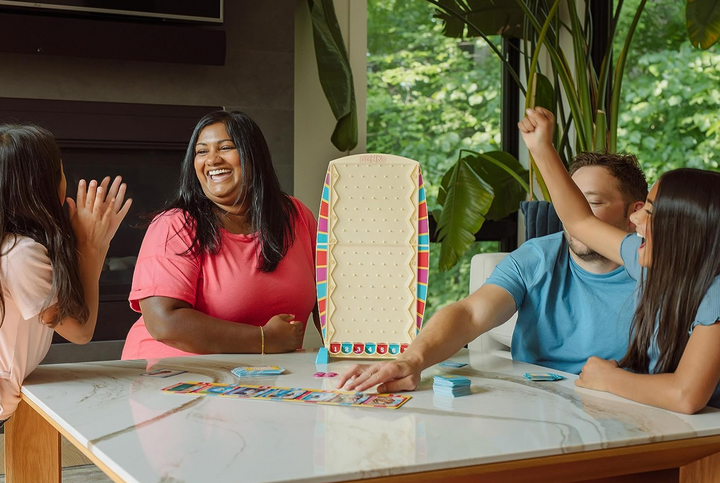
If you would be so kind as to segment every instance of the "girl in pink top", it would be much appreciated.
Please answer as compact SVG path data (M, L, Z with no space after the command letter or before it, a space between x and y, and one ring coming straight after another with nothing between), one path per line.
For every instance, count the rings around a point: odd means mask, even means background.
M42 128L30 125L0 125L0 316L0 425L14 412L20 401L20 390L22 382L44 358L50 346L53 330L72 343L85 344L92 338L97 319L100 273L111 240L130 207L131 199L123 205L126 187L118 176L110 186L110 177L106 178L99 184L93 179L88 186L84 180L79 182L77 200L66 198L66 181L58 148L51 133ZM68 204L69 220L63 215L62 206L66 200Z
M289 352L301 347L305 326L310 315L316 308L314 261L316 222L308 208L283 192L273 168L268 146L258 126L244 113L220 111L204 116L195 128L186 155L176 198L151 223L144 238L136 266L129 300L132 308L143 315L129 331L122 359L150 359L207 353L270 353Z

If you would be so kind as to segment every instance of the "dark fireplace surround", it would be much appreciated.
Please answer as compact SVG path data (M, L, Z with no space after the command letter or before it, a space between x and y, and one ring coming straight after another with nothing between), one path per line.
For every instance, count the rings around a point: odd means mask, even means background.
M64 168L68 183L68 195L74 198L79 178L101 180L104 176L122 175L128 186L128 197L133 198L133 206L112 242L100 281L100 307L93 343L124 340L130 328L140 315L130 309L128 300L134 265L145 231L146 215L160 209L172 195L177 186L180 168L193 127L204 114L221 108L210 106L178 106L0 98L0 122L30 122L43 126L53 133L61 150ZM56 334L53 343L66 342Z

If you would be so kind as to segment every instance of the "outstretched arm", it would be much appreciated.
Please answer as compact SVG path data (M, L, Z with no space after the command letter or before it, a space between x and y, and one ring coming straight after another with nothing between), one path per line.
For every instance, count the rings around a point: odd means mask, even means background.
M541 107L526 110L527 115L518 125L524 141L544 178L553 200L554 206L567 231L585 245L609 259L622 265L623 261L620 255L620 246L627 233L596 218L581 191L575 184L564 166L552 144L554 118L551 112Z
M479 335L507 321L516 310L514 298L504 289L494 285L484 285L471 295L438 311L429 321L404 354L395 361L377 363L370 365L355 365L343 373L338 380L337 387L352 390L362 391L379 384L378 392L393 392L403 390L413 390L420 381L420 373L426 368L448 358Z

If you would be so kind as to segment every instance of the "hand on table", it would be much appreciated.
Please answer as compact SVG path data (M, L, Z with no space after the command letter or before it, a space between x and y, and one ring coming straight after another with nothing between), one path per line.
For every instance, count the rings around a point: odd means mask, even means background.
M276 353L291 352L296 350L302 346L304 333L303 325L301 321L293 320L295 316L291 314L280 314L271 318L264 326L265 350L266 353Z
M552 149L554 122L554 115L549 111L541 107L537 107L534 109L527 109L525 118L518 123L518 128L520 129L523 140L531 153L535 153L549 147Z
M381 393L389 393L406 390L415 390L420 380L421 369L406 361L398 360L375 363L371 365L365 364L356 364L341 374L336 387L340 389L362 391L379 384L377 391Z
M608 391L608 383L609 377L614 371L621 370L616 360L605 360L594 356L589 358L583 367L578 378L575 382L575 386L602 391Z

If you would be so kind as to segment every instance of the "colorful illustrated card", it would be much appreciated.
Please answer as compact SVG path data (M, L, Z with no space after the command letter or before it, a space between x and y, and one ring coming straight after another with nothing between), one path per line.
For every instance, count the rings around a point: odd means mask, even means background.
M183 382L161 389L165 392L171 393L230 398L243 398L260 400L287 401L312 404L320 404L340 406L362 407L396 409L400 407L413 397L408 395L378 394L354 393L315 389L246 385L238 385L196 382Z

